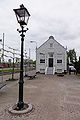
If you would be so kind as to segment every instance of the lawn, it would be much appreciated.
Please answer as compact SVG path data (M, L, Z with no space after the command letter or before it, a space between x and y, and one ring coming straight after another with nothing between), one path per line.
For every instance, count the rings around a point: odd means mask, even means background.
M1 69L0 68L0 73L3 73L1 72L6 73L12 73L13 71L13 69L11 67L10 69L8 68L3 69L5 68ZM20 72L20 69L16 69L15 67L14 72Z

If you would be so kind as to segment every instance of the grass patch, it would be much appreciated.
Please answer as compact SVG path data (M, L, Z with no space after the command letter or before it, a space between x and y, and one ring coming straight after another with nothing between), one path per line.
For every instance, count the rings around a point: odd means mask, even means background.
M6 69L2 68L4 69L0 69L0 73L3 73L1 72L6 73L12 73L13 71L13 69ZM20 72L20 69L14 69L14 72Z

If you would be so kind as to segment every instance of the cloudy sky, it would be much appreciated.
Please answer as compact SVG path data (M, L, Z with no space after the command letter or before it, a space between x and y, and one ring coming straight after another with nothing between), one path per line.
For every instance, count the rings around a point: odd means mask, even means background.
M80 0L77 0L77 2L74 0L0 0L0 40L2 37L2 33L5 33L5 45L7 45L17 49L20 49L20 36L18 32L17 33L17 28L20 28L17 22L15 15L13 11L14 8L19 8L19 5L23 3L26 8L27 8L31 15L27 26L29 29L26 33L25 41L25 45L24 46L28 53L29 55L29 47L31 52L31 53L30 57L35 59L35 52L36 44L34 43L31 44L30 41L33 40L37 42L37 45L38 47L48 39L50 35L53 35L55 39L65 47L67 46L68 50L71 49L75 48L76 52L77 52L77 56L80 56Z

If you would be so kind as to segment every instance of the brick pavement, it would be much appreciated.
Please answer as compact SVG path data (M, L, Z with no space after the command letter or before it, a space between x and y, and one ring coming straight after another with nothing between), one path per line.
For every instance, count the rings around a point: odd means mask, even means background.
M8 108L12 105L17 102L18 94L18 81L8 81L7 83L7 87L6 87L0 91L0 120L80 120L80 78L79 76L71 75L66 75L62 77L61 77L54 75L55 76L49 75L45 75L47 76L40 74L42 75L37 75L37 77L36 78L31 80L27 80L27 78L25 78L24 89L24 101L27 102L31 102L29 103L33 104L33 108L34 108L32 112L27 114L21 115L13 115L8 112Z

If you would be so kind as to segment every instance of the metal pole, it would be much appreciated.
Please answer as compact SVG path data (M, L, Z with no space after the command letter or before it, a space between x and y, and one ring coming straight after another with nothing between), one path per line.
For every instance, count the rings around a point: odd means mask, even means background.
M3 63L4 61L4 32L3 34Z
M34 41L36 44L36 62L37 60L37 43L38 42ZM36 68L36 63L35 65L35 70Z
M26 58L27 58L26 54L27 54L25 50L25 77L26 75Z
M24 36L26 36L22 33L24 33L24 29L23 31L24 27L22 26L21 25L22 30L21 31L21 36L20 34L21 38L21 57L20 70L20 74L19 87L19 100L17 106L19 109L20 110L24 107L23 96L23 83L24 85L23 76L23 48Z
M13 50L13 67L12 76L12 80L14 80L14 48Z
M35 41L30 41L32 44L33 42L36 43L36 62L37 60L37 42ZM35 65L35 70L36 68L36 63Z
M35 41L36 44L36 61L37 61L37 42ZM36 66L35 66L35 69L36 69ZM35 64L36 65L36 64Z
M28 69L30 72L30 52L31 52L29 47L29 56L28 65L29 69Z
M3 71L4 59L4 32L3 34L3 40L2 38L3 42L2 47L3 47L2 50L3 48L2 53L2 82L3 80Z

